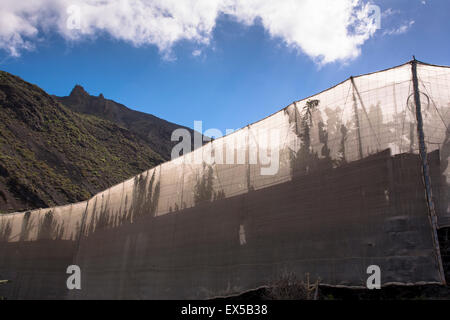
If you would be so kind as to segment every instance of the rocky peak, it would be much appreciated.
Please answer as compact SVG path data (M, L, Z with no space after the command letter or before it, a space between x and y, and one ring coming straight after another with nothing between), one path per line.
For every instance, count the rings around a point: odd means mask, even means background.
M71 97L88 97L89 95L84 89L82 86L78 85L76 85L72 90L70 94Z

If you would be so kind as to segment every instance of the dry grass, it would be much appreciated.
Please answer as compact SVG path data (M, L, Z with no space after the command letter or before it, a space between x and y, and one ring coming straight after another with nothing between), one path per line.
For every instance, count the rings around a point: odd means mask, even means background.
M280 276L280 278L273 282L267 290L266 294L266 298L272 300L319 300L319 288L320 280L316 280L315 282L311 282L309 273L305 274L304 279L300 279L295 273L290 272L286 272Z

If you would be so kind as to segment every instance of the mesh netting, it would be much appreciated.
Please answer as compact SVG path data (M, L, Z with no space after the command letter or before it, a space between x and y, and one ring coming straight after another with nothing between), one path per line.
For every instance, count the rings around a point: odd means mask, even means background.
M438 245L432 235L436 227L432 222L424 186L424 163L419 155L418 126L411 63L385 71L352 78L328 90L293 104L265 119L207 144L193 152L149 170L95 196L87 202L26 213L5 215L0 218L0 276L15 278L13 297L128 298L203 298L236 293L264 285L286 271L308 273L328 284L358 286L365 284L367 266L375 264L381 266L383 283L443 283L441 263L437 254ZM448 158L450 154L448 128L450 117L450 68L419 64L417 68L425 140L436 214L440 227L450 225ZM65 267L78 264L83 272L82 291L69 293L65 287Z

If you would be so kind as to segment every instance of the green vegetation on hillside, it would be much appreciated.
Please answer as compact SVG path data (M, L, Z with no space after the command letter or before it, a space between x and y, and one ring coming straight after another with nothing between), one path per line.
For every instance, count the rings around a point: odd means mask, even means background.
M28 83L13 75L0 71L0 212L19 211L65 204L85 200L94 194L158 164L164 161L162 156L152 150L147 142L128 130L108 121L93 116L76 113L65 107L37 86Z

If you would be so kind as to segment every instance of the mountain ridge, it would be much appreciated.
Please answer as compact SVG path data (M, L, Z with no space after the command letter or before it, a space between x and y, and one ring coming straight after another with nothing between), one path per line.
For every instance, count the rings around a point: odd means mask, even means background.
M161 155L168 161L171 157L171 151L174 145L178 143L171 141L172 132L179 128L189 130L192 138L194 131L190 128L176 124L160 118L154 115L134 110L116 101L104 98L103 94L96 96L90 95L81 85L77 84L72 90L69 96L61 97L53 96L60 102L72 110L79 113L92 115L112 122L129 130L147 142L151 148Z
M16 212L67 204L85 200L97 193L168 160L166 152L161 153L151 148L150 137L144 139L139 135L118 124L94 115L79 113L64 105L54 96L50 95L40 88L4 71L0 71L0 212ZM74 92L74 98L91 96L79 85ZM171 143L165 136L152 143L157 146ZM101 95L98 99L107 100Z

